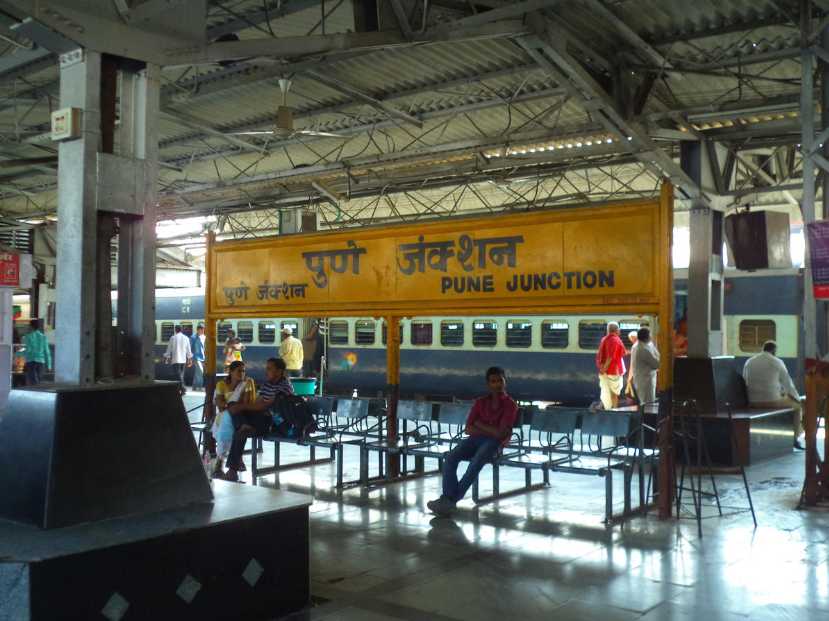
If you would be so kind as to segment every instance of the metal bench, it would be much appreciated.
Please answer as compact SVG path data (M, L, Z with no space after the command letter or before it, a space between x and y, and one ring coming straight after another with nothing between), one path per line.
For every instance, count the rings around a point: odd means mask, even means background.
M580 442L578 450L573 445L566 453L566 459L557 460L551 467L553 471L575 474L582 474L602 477L605 481L605 523L609 525L614 522L613 509L613 470L622 470L624 475L624 510L623 517L631 513L630 486L634 464L639 457L636 451L629 451L631 439L640 433L641 418L636 411L591 411L587 409L571 408L551 408L545 411L546 415L566 417L569 424L576 415L580 420ZM603 446L603 438L613 438L613 442L608 446ZM585 435L587 439L587 446L585 449Z
M367 485L368 473L369 453L376 450L385 463L385 473L389 471L388 460L391 455L398 455L402 457L401 475L408 476L407 459L410 449L427 445L431 440L432 435L436 433L433 421L433 412L434 406L432 402L421 401L402 400L398 402L396 415L398 423L397 439L392 441L385 437L368 437L361 447L360 463L362 481ZM421 476L425 474L424 470L423 457L415 455L415 476ZM381 469L379 477L383 474Z
M294 437L288 437L274 433L270 433L265 435L254 437L254 446L251 452L251 477L253 485L257 485L258 477L286 470L327 463L337 458L337 466L338 482L341 481L342 469L341 448L333 444L324 446L330 449L330 456L326 458L316 459L316 448L322 445L313 442L311 437L301 444L309 446L309 460L282 464L280 457L280 443L298 444L298 439ZM306 401L317 424L318 428L328 429L335 402L333 397L308 397ZM258 448L265 442L272 442L274 446L274 466L262 468L258 466Z
M516 440L505 447L502 453L491 461L493 477L493 493L485 498L480 497L478 481L473 482L472 496L477 505L512 495L543 488L549 485L549 472L555 465L572 459L572 438L578 419L578 414L545 415L534 406L519 409L519 430L512 435ZM523 468L525 473L525 486L504 493L500 492L499 466ZM539 484L532 484L532 473L535 469L542 471L543 481ZM563 450L566 454L562 456L554 456L554 450ZM523 428L525 422L529 422L528 432L524 435Z
M438 407L437 420L425 427L419 427L427 432L425 438L421 437L415 444L405 448L404 454L413 456L417 459L431 458L438 460L439 470L442 470L444 457L462 438L466 422L471 405L466 403L440 403Z

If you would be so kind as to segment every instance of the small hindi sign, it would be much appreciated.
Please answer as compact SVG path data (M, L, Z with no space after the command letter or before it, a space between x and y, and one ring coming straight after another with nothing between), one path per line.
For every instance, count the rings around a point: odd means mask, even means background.
M0 252L0 286L13 287L18 287L20 283L20 255L16 253L6 252Z

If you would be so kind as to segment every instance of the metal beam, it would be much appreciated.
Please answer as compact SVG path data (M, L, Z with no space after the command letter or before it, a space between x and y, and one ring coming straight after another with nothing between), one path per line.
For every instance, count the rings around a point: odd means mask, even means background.
M342 200L342 198L321 183L316 181L312 181L311 186L315 189L324 197L335 207L340 208L340 204Z
M613 27L635 50L639 52L658 67L668 69L672 66L663 55L641 38L641 36L637 33L618 17L599 0L584 0L591 11L597 14L610 23Z
M752 173L752 177L757 177L761 179L772 186L777 186L780 184L773 177L760 167L755 165L741 155L732 148L728 150L733 153L737 161L747 168ZM794 196L787 190L780 190L789 205L793 205L799 208L800 204Z
M674 160L655 145L645 131L634 122L625 120L615 108L611 98L595 80L566 50L566 42L547 29L542 35L518 39L519 44L574 98L597 108L595 118L622 141L632 153L636 153L645 164L655 166L674 181L689 198L705 199L699 186Z
M414 125L421 129L423 124L420 119L407 113L402 111L387 103L379 100L369 95L354 87L349 85L334 77L315 71L307 71L306 74L322 84L360 101L364 102L394 118Z
M407 41L399 32L385 32L341 33L322 35L264 38L214 43L202 48L182 47L178 45L165 48L164 64L170 66L190 66L246 58L266 57L273 58L298 58L340 51L363 50L437 42L507 37L523 34L526 30L522 23L506 21L446 30L437 30L414 37L412 41Z
M529 13L552 7L560 3L562 0L523 0L525 1L510 3L504 6L480 13L441 25L433 29L433 31L455 29L459 27L474 26L485 24L501 20L514 18Z
M53 64L57 64L57 60L50 50L42 48L35 48L28 50L18 50L14 53L6 56L0 57L0 78L7 80L12 79L28 71L37 71Z
M267 5L264 4L262 9L250 12L220 24L208 28L207 35L210 40L216 39L224 35L233 33L262 24L268 20L279 19L306 9L319 6L319 0L280 0L270 1L266 0ZM268 6L266 11L264 7Z
M413 37L413 31L403 6L400 0L389 0L393 9L402 33L407 40L411 40Z
M31 18L27 18L20 23L15 25L11 29L29 39L44 49L52 52L56 54L61 54L72 50L78 48L78 44L74 41L65 37L54 30L43 25L42 23Z

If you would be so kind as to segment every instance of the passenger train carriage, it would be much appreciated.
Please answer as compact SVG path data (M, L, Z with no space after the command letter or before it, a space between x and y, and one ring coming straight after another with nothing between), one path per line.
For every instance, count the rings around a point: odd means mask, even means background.
M501 316L493 314L470 317L416 317L401 321L401 392L403 396L423 395L432 398L469 398L482 392L482 371L493 363L504 367L508 374L508 391L521 400L557 401L566 404L587 404L598 397L594 358L597 347L610 319L620 322L623 336L645 324L658 331L652 317L595 315L527 316ZM803 346L799 319L802 296L802 277L798 270L767 270L755 273L728 273L724 289L724 317L727 353L737 358L739 367L769 339L778 341L778 352L798 385L802 372L798 367L798 352ZM386 388L385 325L381 319L353 318L332 318L327 321L325 389L326 393L374 395ZM229 329L233 329L246 346L243 356L252 377L262 380L266 358L277 355L281 327L290 326L301 339L308 322L297 318L265 318L224 321L217 326L217 361L222 364L222 347ZM156 296L156 370L158 378L175 379L171 366L163 364L162 357L177 322L190 334L204 315L203 290L188 290L158 290ZM687 306L687 271L675 270L675 320L681 318Z

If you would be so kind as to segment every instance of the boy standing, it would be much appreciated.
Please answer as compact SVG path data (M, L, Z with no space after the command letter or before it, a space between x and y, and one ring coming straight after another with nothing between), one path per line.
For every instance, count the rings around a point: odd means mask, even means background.
M431 512L441 516L449 515L456 507L456 503L463 498L485 464L493 458L509 441L518 410L516 403L506 392L506 379L504 370L499 367L490 367L486 372L486 381L489 394L476 400L473 405L468 416L465 430L468 435L445 457L443 473L443 492L440 498L428 502L427 506ZM458 481L457 468L461 460L469 460L470 463L464 476Z

